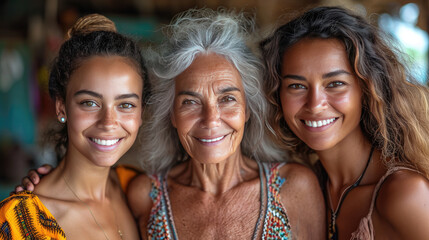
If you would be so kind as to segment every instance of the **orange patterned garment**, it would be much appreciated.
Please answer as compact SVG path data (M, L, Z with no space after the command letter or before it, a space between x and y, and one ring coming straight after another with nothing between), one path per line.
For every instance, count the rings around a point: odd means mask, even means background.
M66 239L64 232L53 216L36 195L29 191L25 191L13 195L0 202L0 239Z

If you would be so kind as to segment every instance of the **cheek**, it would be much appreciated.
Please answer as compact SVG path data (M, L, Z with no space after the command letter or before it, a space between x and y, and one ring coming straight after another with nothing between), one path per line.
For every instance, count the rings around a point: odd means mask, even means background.
M78 131L82 131L88 128L92 125L97 122L97 113L92 112L78 111L69 111L67 114L67 123L68 129L70 132L74 131L74 132Z
M295 115L296 115L301 107L302 103L302 101L297 97L285 94L281 92L281 111L283 112L283 116L287 123L290 124Z
M331 100L333 106L334 105L338 111L344 113L346 118L348 116L347 115L356 117L360 119L362 105L361 101L361 97L360 94L356 94L352 93L353 94L345 94L337 96Z
M244 128L246 120L246 116L245 109L241 107L233 107L222 111L222 117L223 121L224 121L234 129L238 131Z
M123 115L120 120L125 129L127 129L129 133L135 134L133 133L137 134L139 128L142 122L141 116L141 112L131 114Z
M186 136L193 126L198 122L198 118L196 112L190 111L183 111L174 115L176 128L179 135L179 137Z

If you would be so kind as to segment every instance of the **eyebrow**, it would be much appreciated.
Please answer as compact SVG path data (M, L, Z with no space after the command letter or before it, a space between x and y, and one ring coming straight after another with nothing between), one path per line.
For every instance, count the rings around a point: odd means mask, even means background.
M75 93L74 96L83 95L88 95L101 99L103 98L103 95L100 94L92 91L86 90L80 90ZM133 98L140 99L138 95L134 93L129 93L131 94L123 94L115 97L115 100L125 99L129 98Z
M218 94L222 94L228 92L236 91L241 92L241 90L239 88L235 87L225 87L227 88L220 89L218 92ZM203 96L199 93L191 91L181 91L177 94L180 95L188 95L196 97L201 97Z
M81 90L77 91L74 95L74 96L85 95L85 94L88 95L98 98L102 99L100 98L104 97L100 94L92 91L86 90Z
M304 80L302 81L306 80L306 78L302 76L289 74L287 75L286 75L282 78L286 79L287 78L298 80Z
M322 75L322 78L329 78L344 74L348 75L352 75L350 73L344 70L335 70L337 71L330 72ZM302 80L302 81L306 80L306 78L302 76L298 75L289 74L282 77L285 78L283 79L288 78L298 80Z
M239 88L235 87L228 87L221 89L217 92L222 94L224 93L236 91L241 92L241 90Z
M344 70L335 70L337 71L330 72L322 75L322 78L328 78L333 77L344 74L348 75L352 75L350 73Z
M201 97L201 94L191 91L181 91L177 94L180 95L188 95L196 97Z
M133 93L129 93L131 94L123 94L116 97L115 96L115 100L125 99L129 98L133 98L140 99L138 95Z

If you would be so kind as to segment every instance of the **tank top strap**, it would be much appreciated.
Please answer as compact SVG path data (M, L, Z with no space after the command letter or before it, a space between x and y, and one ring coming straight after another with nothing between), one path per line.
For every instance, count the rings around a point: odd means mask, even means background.
M262 240L271 239L280 239L284 240L291 239L290 223L287 215L286 210L281 201L280 196L280 190L282 186L286 179L280 176L279 173L280 168L286 164L284 163L263 163L263 165L266 177L267 195L267 205L262 235Z
M374 207L377 196L380 189L382 185L387 178L388 177L395 172L401 170L408 170L419 173L418 172L418 171L414 169L408 167L402 166L399 166L395 167L388 169L388 171L382 176L374 189L370 207L367 217L371 217Z
M151 180L151 187L150 196L153 202L153 205L151 211L147 228L147 239L162 239L166 240L173 239L174 235L172 233L169 218L168 209L168 205L165 198L165 182L166 180L164 174L155 174L149 176Z
M376 199L379 191L382 185L389 176L395 172L399 170L408 170L416 172L418 172L417 170L407 167L402 166L398 166L388 169L388 170L380 179L376 185L374 189L371 201L370 208L367 215L363 218L361 220L357 230L356 231L352 233L351 239L354 240L360 240L364 239L373 240L374 238L374 232L372 220L371 216L374 208Z

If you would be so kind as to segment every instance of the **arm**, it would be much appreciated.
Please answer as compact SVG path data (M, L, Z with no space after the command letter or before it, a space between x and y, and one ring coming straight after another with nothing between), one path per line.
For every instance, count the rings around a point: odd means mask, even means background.
M319 183L315 174L308 168L302 165L293 163L288 163L280 169L281 176L286 178L286 180L280 191L281 196L281 200L286 209L290 222L293 239L326 239L326 213L323 195Z
M153 203L150 197L151 183L151 179L147 175L141 174L134 178L131 182L128 187L127 197L129 206L134 216L138 223L140 234L143 239L146 239L147 233L147 223L148 223Z
M400 239L427 239L429 235L429 230L428 226L429 218L429 181L423 176L417 173L409 171L398 171L391 175L383 184L379 192L376 203L374 214L374 231L376 236L387 237L391 236L400 237ZM378 226L375 218L380 218Z

